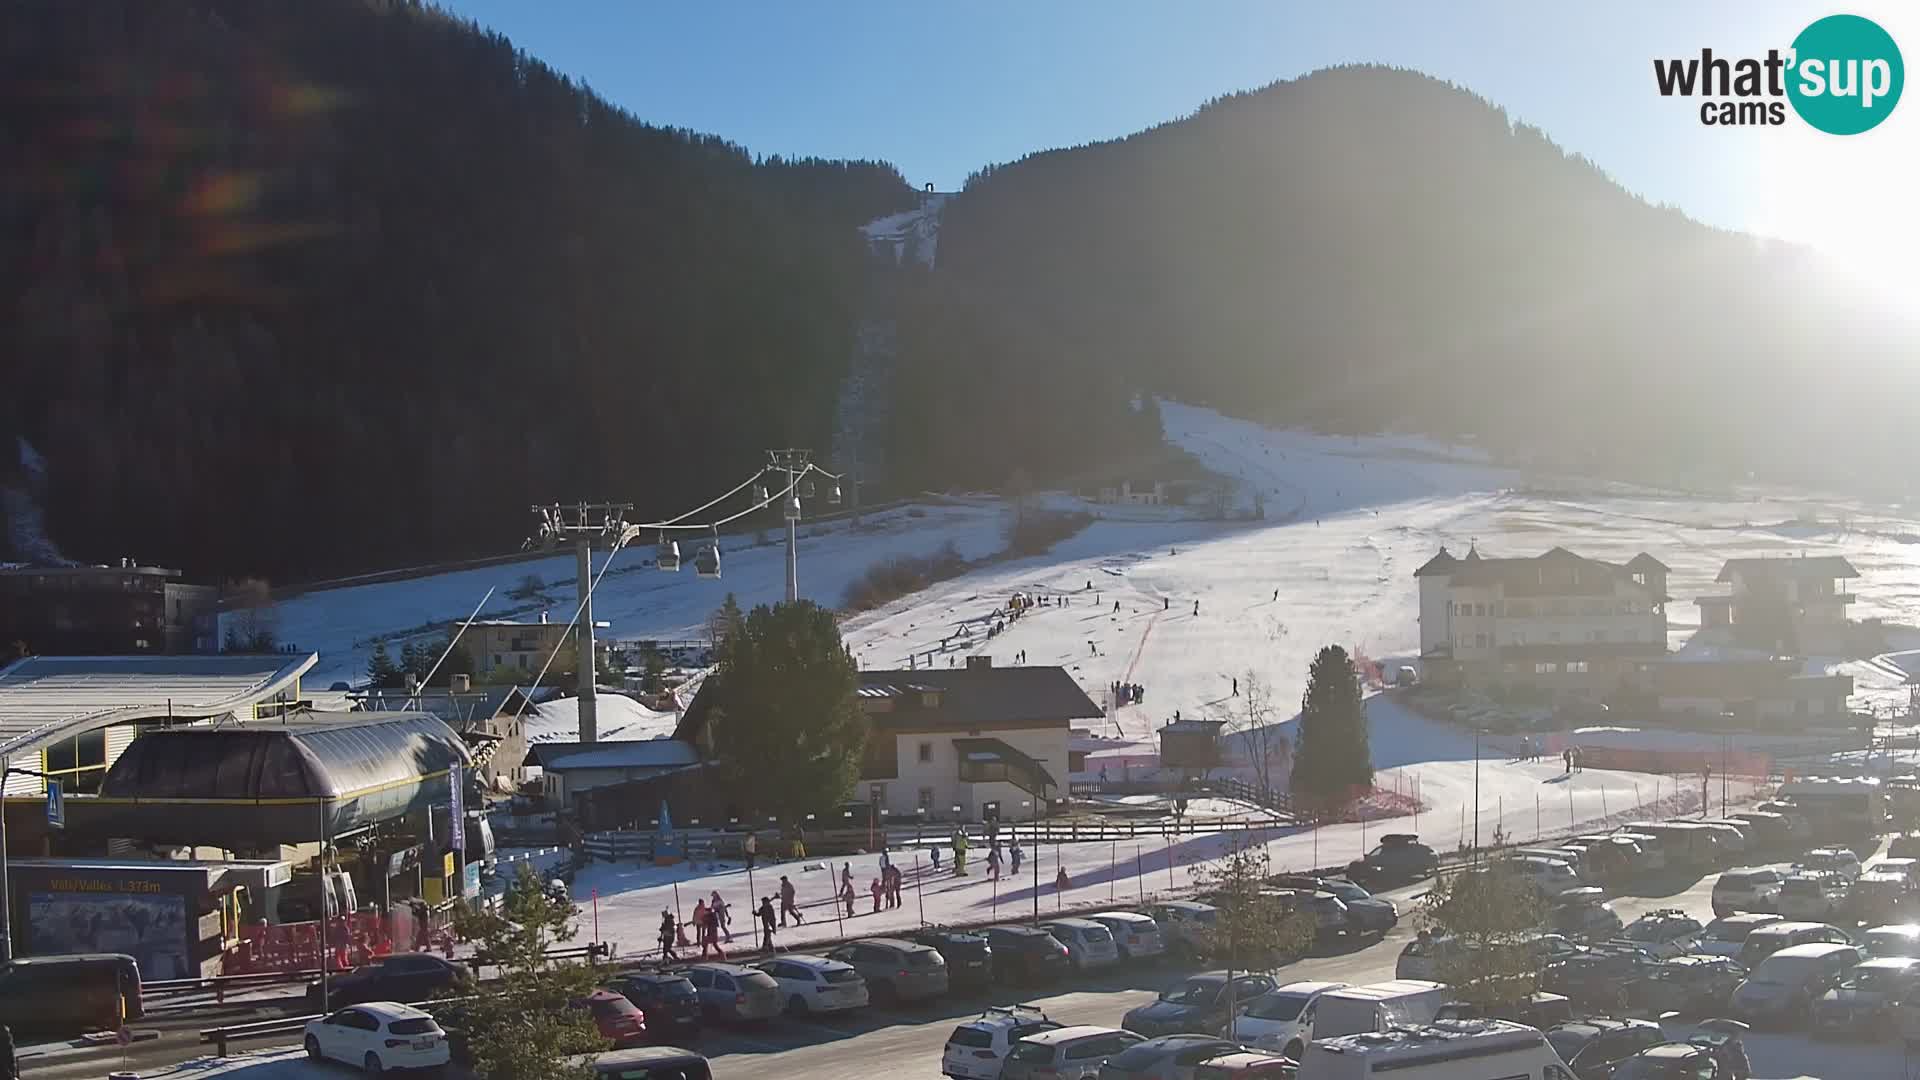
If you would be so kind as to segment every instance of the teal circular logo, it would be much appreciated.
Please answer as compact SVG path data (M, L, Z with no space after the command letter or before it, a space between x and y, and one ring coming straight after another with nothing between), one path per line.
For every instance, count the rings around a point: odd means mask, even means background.
M1787 89L1789 100L1800 117L1818 130L1835 135L1852 135L1871 130L1889 115L1899 100L1905 79L1901 54L1891 36L1876 23L1861 16L1844 14L1825 17L1807 26L1792 43L1793 59Z

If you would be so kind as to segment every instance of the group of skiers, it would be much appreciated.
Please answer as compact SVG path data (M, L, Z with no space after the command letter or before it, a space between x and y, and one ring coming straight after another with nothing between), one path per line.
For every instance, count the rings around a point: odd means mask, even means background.
M1143 687L1138 684L1126 683L1117 680L1110 684L1109 689L1115 701L1122 705L1133 704L1139 704L1143 699Z
M692 947L686 936L687 925L692 925L698 938L701 959L711 954L724 961L727 957L722 947L722 935L727 943L732 943L730 908L715 889L709 899L697 900L691 918L686 923L680 922L672 911L663 909L658 937L664 960L677 960L676 947Z

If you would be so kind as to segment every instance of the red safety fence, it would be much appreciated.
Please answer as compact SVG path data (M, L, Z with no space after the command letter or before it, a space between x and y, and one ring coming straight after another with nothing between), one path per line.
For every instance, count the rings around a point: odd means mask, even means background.
M431 917L423 925L408 908L398 908L386 914L366 912L332 917L327 926L324 966L319 922L313 921L282 924L257 923L242 925L239 943L226 952L222 974L233 975L313 970L326 966L334 970L346 970L398 952L439 950L451 956L454 941L444 926L434 926Z

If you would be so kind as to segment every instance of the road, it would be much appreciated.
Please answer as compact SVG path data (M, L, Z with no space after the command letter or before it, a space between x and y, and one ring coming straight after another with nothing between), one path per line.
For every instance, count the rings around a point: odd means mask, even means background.
M989 1004L1032 1003L1060 1022L1118 1025L1122 1015L1186 973L1171 966L1152 966L1075 979L1071 989L1020 993L1007 986L975 998L959 998L894 1009L872 1009L840 1019L776 1021L751 1029L709 1029L696 1048L711 1057L718 1078L745 1077L763 1073L787 1080L938 1080L941 1050L953 1025L975 1016ZM196 1040L197 1029L215 1022L198 1013L188 1022L176 1018L142 1026L160 1028L161 1038L129 1047L124 1067L116 1050L69 1051L24 1062L30 1080L97 1077L111 1069L132 1068L147 1076L200 1075L199 1069L169 1069L206 1053ZM1396 957L1414 932L1414 919L1403 918L1401 925L1378 942L1303 959L1278 973L1284 980L1319 979L1363 983L1393 978ZM1613 901L1625 922L1659 908L1680 907L1705 921L1709 917L1712 876L1670 880ZM1801 1036L1757 1037L1777 1044L1766 1057L1754 1056L1760 1080L1826 1074L1821 1067L1807 1068L1809 1043ZM1897 1051L1846 1047L1843 1057L1866 1053L1890 1055L1884 1063L1875 1056L1865 1072L1849 1068L1853 1075L1879 1075L1877 1067L1899 1067ZM1409 911L1424 886L1384 893ZM249 1047L296 1046L297 1038L260 1040ZM334 1075L291 1063L294 1074Z

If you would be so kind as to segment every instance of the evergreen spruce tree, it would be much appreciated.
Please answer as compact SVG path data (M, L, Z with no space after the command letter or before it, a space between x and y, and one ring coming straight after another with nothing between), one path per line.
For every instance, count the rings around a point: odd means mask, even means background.
M1347 652L1336 644L1323 648L1311 664L1307 689L1304 694L1292 778L1293 791L1321 803L1341 796L1355 788L1370 786L1373 776L1367 725L1358 678Z
M399 669L394 663L387 650L385 642L376 642L373 653L369 661L367 671L370 687L374 689L386 689L400 685Z
M419 652L410 640L403 645L399 666L400 672L404 674L413 674L417 679L422 671L420 664Z

